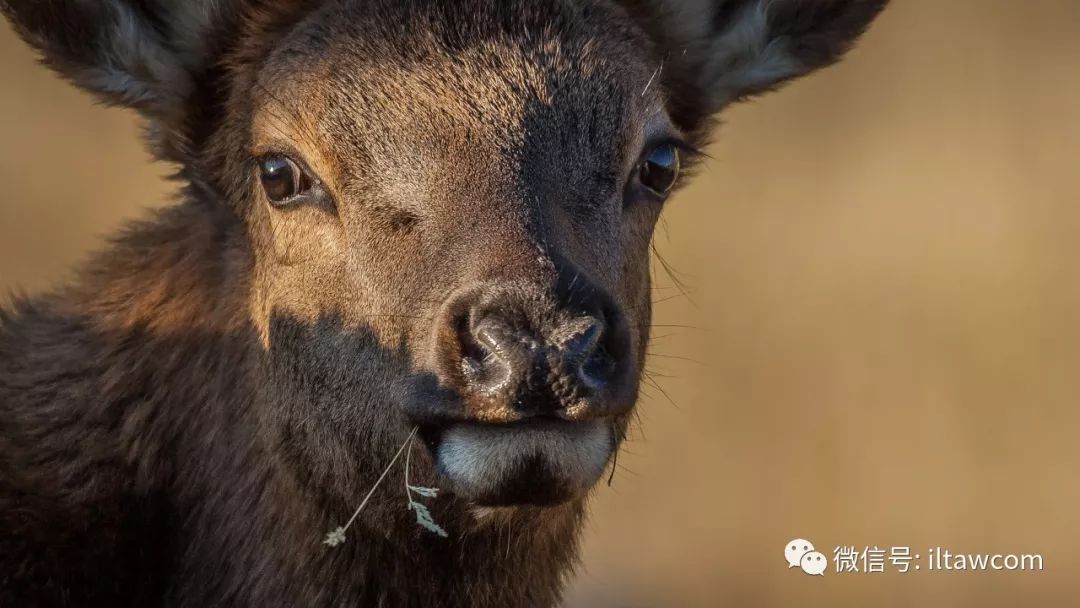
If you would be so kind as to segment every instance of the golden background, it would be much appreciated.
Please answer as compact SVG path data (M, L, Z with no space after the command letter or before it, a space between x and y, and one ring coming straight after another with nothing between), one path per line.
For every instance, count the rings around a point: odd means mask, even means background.
M729 110L703 173L669 205L656 247L688 285L685 297L659 266L653 378L641 407L643 426L622 452L613 485L597 491L580 574L567 598L567 606L1075 606L1080 558L1080 441L1080 121L1080 3L1073 0L896 0L846 62L765 98ZM140 208L166 202L175 188L160 179L169 167L149 163L132 113L99 107L37 65L6 28L0 34L4 78L0 103L0 290L38 291L62 280L83 255ZM806 575L786 567L782 547L793 537L807 537L830 558L836 545L906 547L924 556L934 545L965 553L1040 553L1044 572L911 572Z

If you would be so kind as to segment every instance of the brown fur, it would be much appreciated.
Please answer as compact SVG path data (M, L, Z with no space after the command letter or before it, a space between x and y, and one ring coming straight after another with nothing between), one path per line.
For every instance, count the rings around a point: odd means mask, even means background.
M184 191L177 205L131 227L83 269L77 282L46 296L19 300L0 316L0 605L547 606L555 604L574 561L585 495L561 497L554 506L531 506L530 486L516 490L523 504L482 517L436 467L437 432L412 451L412 479L449 490L429 504L450 538L435 537L412 522L398 474L392 474L338 548L321 545L323 534L345 521L414 425L445 419L511 423L528 415L512 400L468 393L452 364L461 357L454 323L461 302L492 301L537 328L562 327L585 311L604 310L618 366L607 392L583 393L552 371L550 394L567 403L567 418L605 420L621 438L633 405L649 327L648 244L662 205L628 183L650 137L662 132L702 146L713 114L727 103L836 60L885 3L881 0L773 0L766 14L756 0L705 1L694 12L654 1L431 2L349 1L0 0L0 8L53 68L82 87L144 113L157 154L180 164ZM270 151L290 154L317 176L325 196L307 204L275 209L261 192L253 160Z

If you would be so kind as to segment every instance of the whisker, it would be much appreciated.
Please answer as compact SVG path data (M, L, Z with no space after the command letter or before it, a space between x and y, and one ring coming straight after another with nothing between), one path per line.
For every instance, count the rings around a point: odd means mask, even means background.
M646 351L646 355L649 357L655 357L685 361L697 364L698 365L705 365L702 361L692 358L683 356L666 354L658 353L650 351Z
M643 371L643 379L656 389L660 391L670 404L676 408L681 409L679 405L674 401L670 395L657 381L653 379L649 373Z

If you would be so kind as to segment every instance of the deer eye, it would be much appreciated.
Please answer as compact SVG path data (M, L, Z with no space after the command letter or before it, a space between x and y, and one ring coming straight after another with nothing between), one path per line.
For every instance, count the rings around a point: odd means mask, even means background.
M264 190L270 202L275 205L286 203L292 199L307 192L311 187L311 180L303 170L291 159L282 155L273 155L262 158L259 162L260 180Z
M672 189L678 178L680 165L678 152L675 146L671 144L661 144L651 150L638 167L638 178L640 183L658 195L665 195Z

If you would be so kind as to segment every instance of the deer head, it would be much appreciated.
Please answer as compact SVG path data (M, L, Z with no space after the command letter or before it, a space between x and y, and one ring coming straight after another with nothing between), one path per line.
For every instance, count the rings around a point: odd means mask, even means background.
M161 158L180 164L190 201L234 219L249 262L244 297L260 350L259 400L266 409L266 437L284 446L285 465L336 493L356 493L349 481L375 450L386 455L416 425L428 448L427 472L466 503L476 505L554 504L581 498L597 480L623 436L635 402L650 325L649 245L656 221L707 139L714 115L727 105L838 60L881 9L886 0L719 0L682 4L666 0L566 0L425 2L325 0L2 0L0 5L25 39L62 75L106 101L135 108L147 118L151 143Z

